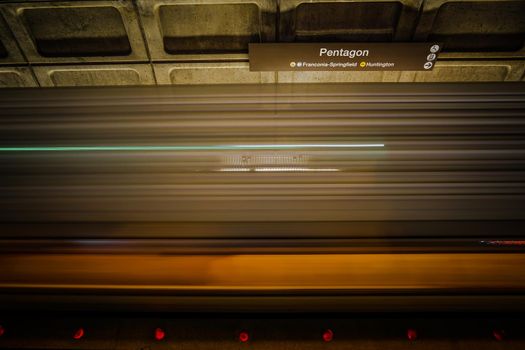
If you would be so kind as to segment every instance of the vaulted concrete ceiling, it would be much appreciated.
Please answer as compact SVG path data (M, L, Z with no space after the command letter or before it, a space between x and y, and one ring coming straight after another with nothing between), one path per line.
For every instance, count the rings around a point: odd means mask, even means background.
M363 82L525 81L525 0L453 0L382 0L329 0L213 0L107 0L35 1L0 1L0 87L47 86L68 86L246 83L288 83ZM247 46L251 42L358 42L391 42L436 41L444 43L444 49L433 72L249 72Z

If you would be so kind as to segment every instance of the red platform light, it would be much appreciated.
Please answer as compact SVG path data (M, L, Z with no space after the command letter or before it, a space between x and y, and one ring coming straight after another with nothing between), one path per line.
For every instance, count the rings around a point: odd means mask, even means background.
M78 340L84 337L85 333L84 329L83 328L79 328L74 332L73 337L73 339Z
M410 341L414 341L416 340L418 336L416 330L412 329L408 329L407 332L407 337Z
M505 339L505 331L503 330L493 330L493 335L496 340L501 341Z
M249 336L248 332L244 331L243 331L239 333L239 337L238 337L240 342L248 342L249 338Z
M322 336L324 341L327 342L329 342L333 340L333 335L334 337L333 331L329 329L327 329L323 334Z
M0 336L3 336L5 332L5 331L4 327L0 325Z
M165 338L165 334L166 335L164 330L160 328L156 328L155 330L155 334L154 335L156 340L163 340Z

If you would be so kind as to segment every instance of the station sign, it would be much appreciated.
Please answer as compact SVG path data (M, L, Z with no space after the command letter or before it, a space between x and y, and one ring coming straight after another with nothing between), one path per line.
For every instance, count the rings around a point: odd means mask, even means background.
M442 45L438 43L300 43L270 43L260 44L250 43L249 50L250 71L429 71L433 69Z

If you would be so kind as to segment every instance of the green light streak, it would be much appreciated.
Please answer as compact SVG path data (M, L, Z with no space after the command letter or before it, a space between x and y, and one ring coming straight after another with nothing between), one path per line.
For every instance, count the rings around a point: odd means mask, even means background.
M325 149L364 148L379 148L384 147L384 144L371 144L287 144L265 145L214 145L192 146L77 146L23 147L0 147L0 152L87 152L110 151L200 151L229 150L282 150L311 148L314 149Z

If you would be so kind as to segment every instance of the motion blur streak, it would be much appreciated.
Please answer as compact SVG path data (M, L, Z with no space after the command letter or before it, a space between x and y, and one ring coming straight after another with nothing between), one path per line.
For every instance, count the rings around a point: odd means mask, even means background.
M525 292L525 275L520 267L525 264L525 254L308 254L210 255L165 256L128 254L124 255L108 255L86 254L78 255L58 254L54 255L32 254L20 256L0 256L0 263L3 267L1 288L90 289L110 290L114 289L183 290L250 290L254 291L275 290L343 290L347 292L367 290L376 291L402 290L460 291L482 289L486 292L508 291Z
M179 151L202 150L207 150L211 151L216 150L271 150L302 149L306 148L313 149L324 148L328 149L333 148L365 148L384 147L384 144L298 144L294 145L286 144L279 144L277 145L232 145L210 146L79 146L69 147L65 146L61 147L0 147L0 152L76 152L123 151Z
M218 170L224 172L244 172L248 171L263 172L324 172L332 172L339 171L339 169L321 168L256 168L252 169L248 168L224 168Z
M328 172L339 171L339 169L321 168L255 168L254 171L259 172L282 172L293 171L306 172L311 171L315 172L317 171L321 172L323 171Z

